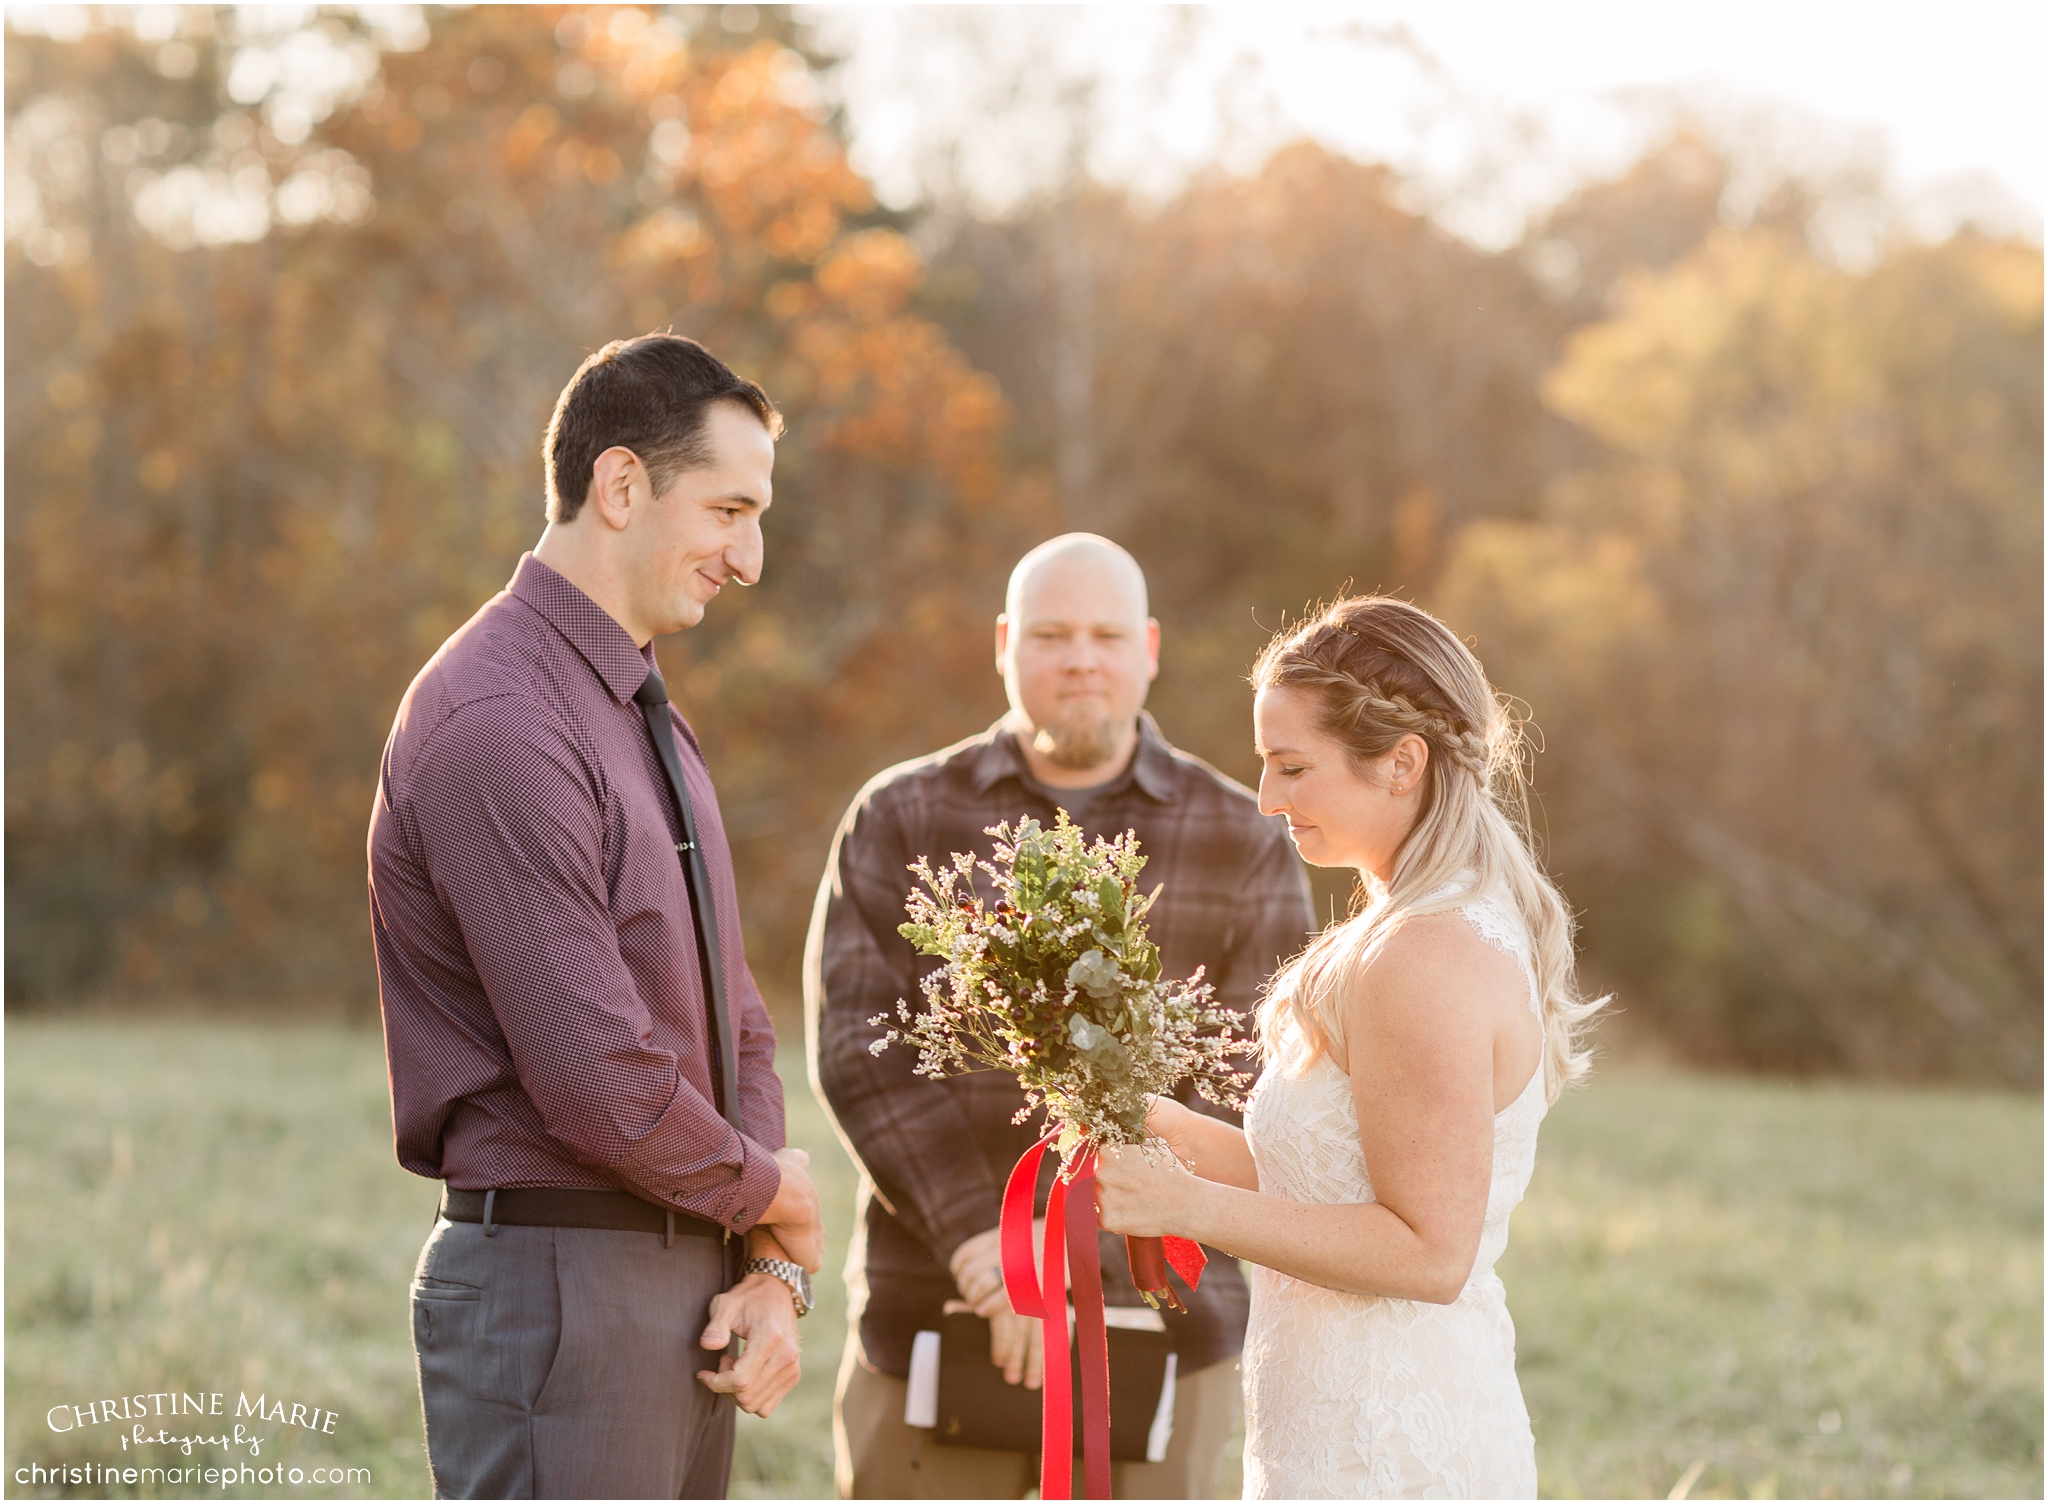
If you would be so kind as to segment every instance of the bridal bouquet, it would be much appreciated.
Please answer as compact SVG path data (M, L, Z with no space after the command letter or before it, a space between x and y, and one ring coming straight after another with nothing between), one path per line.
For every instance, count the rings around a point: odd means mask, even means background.
M1147 939L1145 916L1159 890L1141 896L1135 882L1146 862L1133 833L1091 844L1062 811L1050 830L1029 818L992 827L994 862L960 854L936 873L923 857L911 867L922 884L910 894L902 932L920 951L946 963L922 982L927 1006L918 1013L899 1000L897 1027L872 1047L878 1052L896 1040L918 1047L918 1072L932 1077L990 1068L1012 1071L1027 1094L1018 1122L1042 1104L1052 1124L1068 1181L1099 1146L1144 1144L1147 1099L1189 1080L1211 1101L1241 1109L1249 1075L1236 1069L1231 1055L1245 1044L1236 1014L1217 1005L1200 969L1187 980L1162 980L1159 950ZM1133 1276L1148 1301L1180 1304L1167 1283L1160 1239L1132 1239ZM974 895L976 868L994 885L992 903Z

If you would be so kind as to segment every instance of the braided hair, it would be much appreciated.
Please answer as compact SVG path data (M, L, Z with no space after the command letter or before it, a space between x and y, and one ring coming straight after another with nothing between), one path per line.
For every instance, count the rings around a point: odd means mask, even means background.
M1544 1029L1546 1090L1551 1099L1588 1066L1579 1038L1586 1021L1607 1001L1582 999L1576 986L1572 912L1536 859L1527 821L1526 746L1521 727L1469 648L1434 616L1404 601L1375 596L1340 599L1274 637L1257 659L1250 677L1255 688L1286 688L1312 695L1317 731L1343 747L1360 773L1410 734L1429 748L1420 815L1384 884L1372 877L1349 918L1325 932L1271 981L1258 1020L1267 1062L1294 1071L1322 1053L1345 1063L1339 995L1406 918L1453 909L1477 894L1494 893L1514 904L1528 931Z

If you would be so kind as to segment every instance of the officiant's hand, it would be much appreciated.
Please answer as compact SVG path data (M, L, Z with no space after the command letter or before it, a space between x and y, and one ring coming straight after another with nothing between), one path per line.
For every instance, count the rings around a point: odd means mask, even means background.
M1043 1323L1036 1318L1024 1317L1006 1310L991 1317L991 1360L1002 1369L1006 1383L1015 1385L1021 1382L1027 1389L1038 1390L1043 1384Z
M1105 1147L1098 1152L1095 1171L1098 1223L1106 1231L1141 1237L1186 1235L1187 1213L1192 1199L1200 1195L1209 1184L1192 1175L1177 1161L1163 1165L1140 1148Z
M715 1392L732 1394L741 1409L758 1416L768 1416L800 1379L800 1357L796 1315L789 1286L771 1274L755 1273L711 1300L708 1324L699 1341L707 1349L726 1348L716 1373L699 1370L697 1379ZM736 1337L745 1347L736 1361L730 1350Z
M823 1243L819 1199L807 1170L809 1154L800 1149L786 1148L773 1152L783 1174L777 1193L756 1225L770 1230L790 1258L815 1275L822 1266Z
M1016 1315L1010 1305L1002 1274L1000 1226L966 1239L953 1254L949 1266L964 1301L991 1323L991 1360L1004 1371L1005 1381L1035 1390L1041 1386L1043 1370L1043 1329L1039 1320ZM1034 1219L1034 1253L1042 1253L1044 1219Z

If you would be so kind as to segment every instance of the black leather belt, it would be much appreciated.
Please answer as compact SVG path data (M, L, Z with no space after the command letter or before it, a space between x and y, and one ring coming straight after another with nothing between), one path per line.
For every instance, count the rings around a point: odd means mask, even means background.
M728 1233L724 1227L686 1212L666 1208L621 1190L578 1188L515 1188L484 1191L444 1188L439 1215L453 1222L482 1223L486 1236L494 1236L498 1225L559 1227L648 1232L664 1236L664 1247L676 1233L722 1241Z

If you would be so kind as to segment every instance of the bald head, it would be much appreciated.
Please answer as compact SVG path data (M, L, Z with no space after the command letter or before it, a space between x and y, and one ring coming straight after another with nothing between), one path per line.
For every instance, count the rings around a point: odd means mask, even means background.
M1149 618L1146 580L1132 555L1108 539L1090 533L1070 533L1043 543L1019 560L1010 578L1004 615L997 622L996 650L1011 706L1009 722L1039 779L1054 786L1080 788L1112 777L1127 763L1137 739L1137 715L1157 670L1158 626Z
M1076 532L1058 536L1033 548L1018 561L1009 579L1005 600L1005 617L1016 623L1028 617L1027 601L1042 587L1084 593L1099 603L1098 610L1106 608L1121 614L1134 626L1142 625L1149 615L1148 589L1141 568L1130 554L1115 542L1094 533Z

